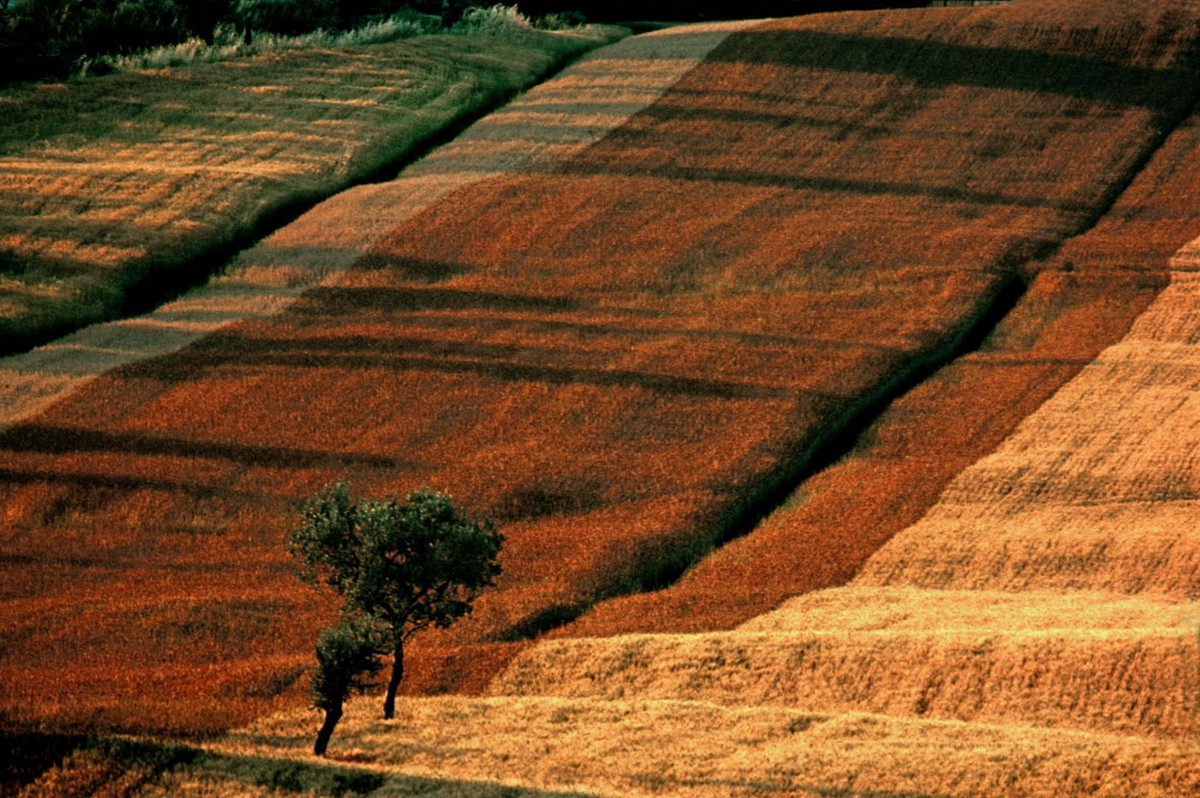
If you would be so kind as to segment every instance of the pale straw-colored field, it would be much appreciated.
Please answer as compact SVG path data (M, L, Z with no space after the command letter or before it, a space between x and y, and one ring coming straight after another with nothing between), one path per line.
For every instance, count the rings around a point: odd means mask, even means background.
M900 796L923 795L1058 795L1137 796L1193 795L1200 786L1194 742L1042 728L1029 725L923 720L853 711L829 713L770 706L726 707L703 701L634 699L605 701L551 697L438 698L404 701L393 721L378 720L376 701L363 699L351 704L326 767L345 772L367 771L384 777L378 795L461 795L482 784L513 788L509 795L556 793L619 796L665 795L692 796L790 795ZM306 749L316 713L294 713L268 719L211 747L213 759L168 777L150 794L193 796L263 795L254 780L288 766L323 767Z

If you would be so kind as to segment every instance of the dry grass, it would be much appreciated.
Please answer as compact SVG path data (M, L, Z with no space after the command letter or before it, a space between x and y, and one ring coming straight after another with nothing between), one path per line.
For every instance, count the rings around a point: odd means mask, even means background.
M557 698L442 698L402 701L394 721L377 720L375 701L352 703L325 762L307 755L314 714L295 712L263 720L211 747L211 761L162 780L156 795L221 796L260 795L273 770L310 768L344 774L369 773L381 779L372 795L459 795L488 786L526 796L550 790L589 795L636 796L709 796L841 794L855 796L944 795L1187 796L1199 788L1195 742L1150 741L1136 737L957 722L902 719L864 713L831 714L774 707L733 708L692 701L597 701Z
M422 392L469 399L476 414L432 427L451 449L432 447L431 473L519 520L510 527L507 588L486 605L479 626L501 631L541 605L568 614L592 594L624 589L619 576L670 547L683 547L725 522L735 496L752 495L763 475L777 472L855 404L962 327L995 284L989 274L1037 243L1068 231L1112 179L1139 159L1142 125L1162 115L1153 91L1128 106L1131 95L1069 79L1056 91L1020 91L1011 77L998 87L987 57L1017 72L1094 66L1062 40L1078 17L1031 45L1027 29L1000 10L977 16L926 15L924 52L972 62L943 85L917 63L908 73L854 60L904 53L917 16L854 16L774 23L730 37L664 98L552 175L497 180L456 194L390 235L341 285L356 292L394 291L396 306L413 310L397 325L378 307L351 317L353 294L347 289L338 306L313 312L329 330L336 312L340 338L406 339L438 354L409 362L436 371L468 369L489 379L468 383L439 374L418 377ZM668 400L640 390L592 387L597 371L617 384L647 375L689 391ZM1163 54L1135 36L1112 50L1138 76ZM1120 334L1121 317L1081 347L1084 358ZM607 243L600 259L588 244L600 229L628 230L628 236ZM1146 302L1162 281L1152 276L1133 288L1131 306ZM1052 186L1040 181L1048 162L1064 170L1069 150L1070 172ZM1016 40L1056 56L1029 63L1015 50ZM679 613L705 622L709 607L700 600ZM1039 148L997 146L1013 138L1038 140ZM479 477L441 466L442 452ZM946 108L963 109L958 129L948 125ZM438 291L410 287L436 275ZM871 163L871 180L846 180ZM1009 392L1020 393L1030 374L1019 374ZM567 389L521 383L571 381ZM959 469L980 452L968 448Z
M734 631L686 635L661 634L546 641L519 655L488 689L496 695L538 695L601 700L687 699L731 706L783 706L829 713L863 711L887 714L1194 739L1200 730L1200 653L1197 649L1198 606L1096 593L1067 594L1038 592L999 594L982 591L844 588L808 594Z
M687 769L662 768L656 787L666 794L809 789L956 794L1190 794L1196 790L1200 704L1200 605L1196 600L1195 486L1188 482L1200 431L1191 405L1196 342L1196 280L1185 248L1170 285L1137 320L1127 336L1082 370L992 455L961 474L927 517L883 546L851 586L804 595L732 632L546 641L522 653L492 685L497 705L473 708L472 730L490 721L488 713L518 713L508 701L578 701L612 712L636 702L693 700L750 713L778 705L847 723L830 738L782 740L761 760L752 733L738 736L739 759L756 763L756 778L741 782L715 747L694 765L668 735L654 743ZM1144 760L1118 765L1107 753L1094 760L1091 739L1123 733L1122 749L1146 751ZM609 757L623 762L579 783L603 789L645 754L627 749ZM965 720L948 747L929 735L947 725L901 720L904 716ZM610 739L597 718L570 740L617 739L627 747L638 733L627 727ZM675 733L693 745L708 744L719 724L707 718ZM1011 736L1012 750L1003 753L977 737L981 728ZM559 756L553 751L528 752L535 773L546 773ZM659 731L654 712L639 705L632 722ZM1088 732L1079 738L1045 737L1050 727ZM785 763L792 761L807 780L800 785ZM863 711L876 713L865 728L857 725ZM965 764L963 750L981 758Z
M1195 742L1200 714L1200 542L1195 533L1200 487L1194 465L1200 441L1197 406L1198 279L1192 242L1172 258L1164 250L1196 230L1194 211L1178 198L1196 164L1196 131L1190 122L1174 135L1106 218L1038 268L1032 292L984 349L921 387L929 404L957 395L957 380L1011 357L1027 376L1052 352L1072 374L1051 398L1019 424L994 453L957 475L923 518L883 545L849 587L803 595L731 632L546 641L520 654L490 688L498 695L544 695L621 706L630 701L692 699L734 707L782 705L848 720L863 711L888 714L881 726L919 715L970 721L960 738L967 747L981 721L1021 736L1019 757L998 756L960 776L956 751L929 744L924 723L907 726L904 751L860 731L852 745L912 781L875 782L872 766L828 739L812 749L790 739L777 749L803 762L813 790L897 790L957 794L1150 794L1158 790L1195 792L1200 755ZM832 501L892 466L888 456L901 441L931 454L948 449L929 418L904 414L918 404L907 398L887 413L850 457L811 483L768 526L704 564L690 578L708 580L708 591L686 587L640 601L616 602L577 627L586 629L646 607L696 613L718 584L746 597L776 589L773 574L743 589L740 584L767 570L764 542L784 543L771 524L795 524L810 504ZM1041 782L1034 774L1054 758L1037 739L1049 727L1131 734L1124 746L1157 752L1116 780L1108 782L1109 766L1075 760L1064 783ZM1126 328L1129 333L1085 364L1076 360L1091 347ZM687 794L688 778L665 769L666 791ZM1174 749L1179 769L1166 779L1159 755ZM1120 311L1121 298L1138 285L1137 312ZM810 757L847 766L846 773L822 772ZM801 582L820 572L820 563L799 565ZM783 779L753 786L802 791ZM655 628L663 617L623 624ZM982 786L993 763L999 780ZM729 792L751 785L722 780ZM1147 218L1162 222L1147 236Z
M663 631L683 632L730 628L777 606L790 595L848 582L881 544L919 520L959 472L993 450L1032 412L1106 348L1121 338L1190 256L1179 250L1200 231L1192 189L1200 175L1200 117L1192 115L1177 128L1116 201L1112 210L1085 234L1069 239L1053 257L1025 265L1030 283L1027 292L978 351L956 361L892 403L842 460L806 481L798 492L746 537L733 542L706 558L669 589L606 601L556 635L576 636ZM1189 525L1180 514L1169 510L1162 522L1180 529Z
M1109 348L1033 415L994 453L962 473L923 520L898 536L869 562L859 580L865 584L911 584L948 589L1034 590L1048 588L1096 589L1130 593L1155 590L1193 603L1200 598L1200 531L1195 522L1200 500L1200 473L1195 466L1200 445L1200 347L1200 322L1194 311L1200 301L1200 274L1180 272L1119 344Z
M72 328L117 314L159 295L188 286L215 270L234 245L242 245L271 218L331 195L414 153L429 137L526 86L558 64L617 35L614 29L589 28L559 33L524 31L519 38L436 36L372 46L271 53L232 61L7 90L0 102L0 340L0 351L13 352Z

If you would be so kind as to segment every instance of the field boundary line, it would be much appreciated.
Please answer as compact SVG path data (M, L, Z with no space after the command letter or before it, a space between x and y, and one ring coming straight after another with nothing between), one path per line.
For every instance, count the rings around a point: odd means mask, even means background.
M549 81L535 86L401 173L394 181L361 185L331 197L237 256L227 272L147 315L94 325L22 354L0 358L0 431L31 417L109 371L177 351L224 327L281 313L310 288L333 280L393 229L458 189L492 178L548 170L601 139L654 102L732 33L759 24L764 20L748 20L729 23L705 23L671 28L631 37L593 51ZM545 115L545 106L564 103L574 109L566 118L583 116L587 124L570 128L560 114L548 117L560 123L514 129L506 122L515 114ZM621 103L617 111L603 97L603 87L617 80L641 80L637 99ZM510 143L506 158L495 152L496 144ZM587 86L595 87L598 97L588 101ZM583 87L583 103L571 97Z

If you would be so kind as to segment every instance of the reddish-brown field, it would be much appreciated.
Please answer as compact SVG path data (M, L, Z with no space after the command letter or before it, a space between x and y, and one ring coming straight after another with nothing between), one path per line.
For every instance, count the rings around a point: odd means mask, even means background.
M566 632L719 628L744 620L794 593L847 580L870 553L920 514L955 473L990 448L1101 348L1118 338L1163 283L1165 256L1195 234L1191 209L1171 204L1174 161L1085 236L1189 110L1200 84L1191 62L1197 15L1147 2L1062 4L836 15L776 21L729 36L657 101L590 148L541 173L494 177L455 191L391 231L344 275L310 290L281 315L225 328L178 352L119 368L1 435L0 682L11 721L181 732L211 730L246 719L294 692L317 626L333 607L298 584L281 548L297 502L330 481L347 478L362 495L400 494L424 484L448 490L472 511L497 517L507 538L500 587L480 601L474 619L416 649L411 688L480 685L533 633L574 617L605 596L657 586L738 525L861 411L925 366L944 360L1018 278L1036 275L1017 312L980 352L901 399L865 438L865 452L816 477L788 509L659 596L606 605ZM1138 215L1175 214L1152 239L1140 234ZM1098 251L1130 260L1067 270Z
M682 632L730 628L774 607L789 595L847 582L880 545L921 517L956 474L992 449L1105 347L1117 341L1168 282L1170 257L1200 232L1200 213L1190 192L1200 178L1200 119L1193 115L1182 123L1118 199L1109 213L1084 234L1069 239L1052 257L1028 264L1029 289L979 350L957 360L890 405L842 460L805 481L799 492L753 532L712 554L669 589L606 601L577 621L554 632L558 637L640 632Z

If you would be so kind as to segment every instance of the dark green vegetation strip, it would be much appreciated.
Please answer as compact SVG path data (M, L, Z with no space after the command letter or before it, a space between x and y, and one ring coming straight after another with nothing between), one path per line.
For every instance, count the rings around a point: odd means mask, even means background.
M27 87L0 92L0 355L19 352L90 323L141 313L197 284L222 267L234 253L321 200L357 183L388 177L429 148L587 50L623 35L621 28L587 28L559 34L524 28L499 36L433 36L355 48L276 53L244 60Z

